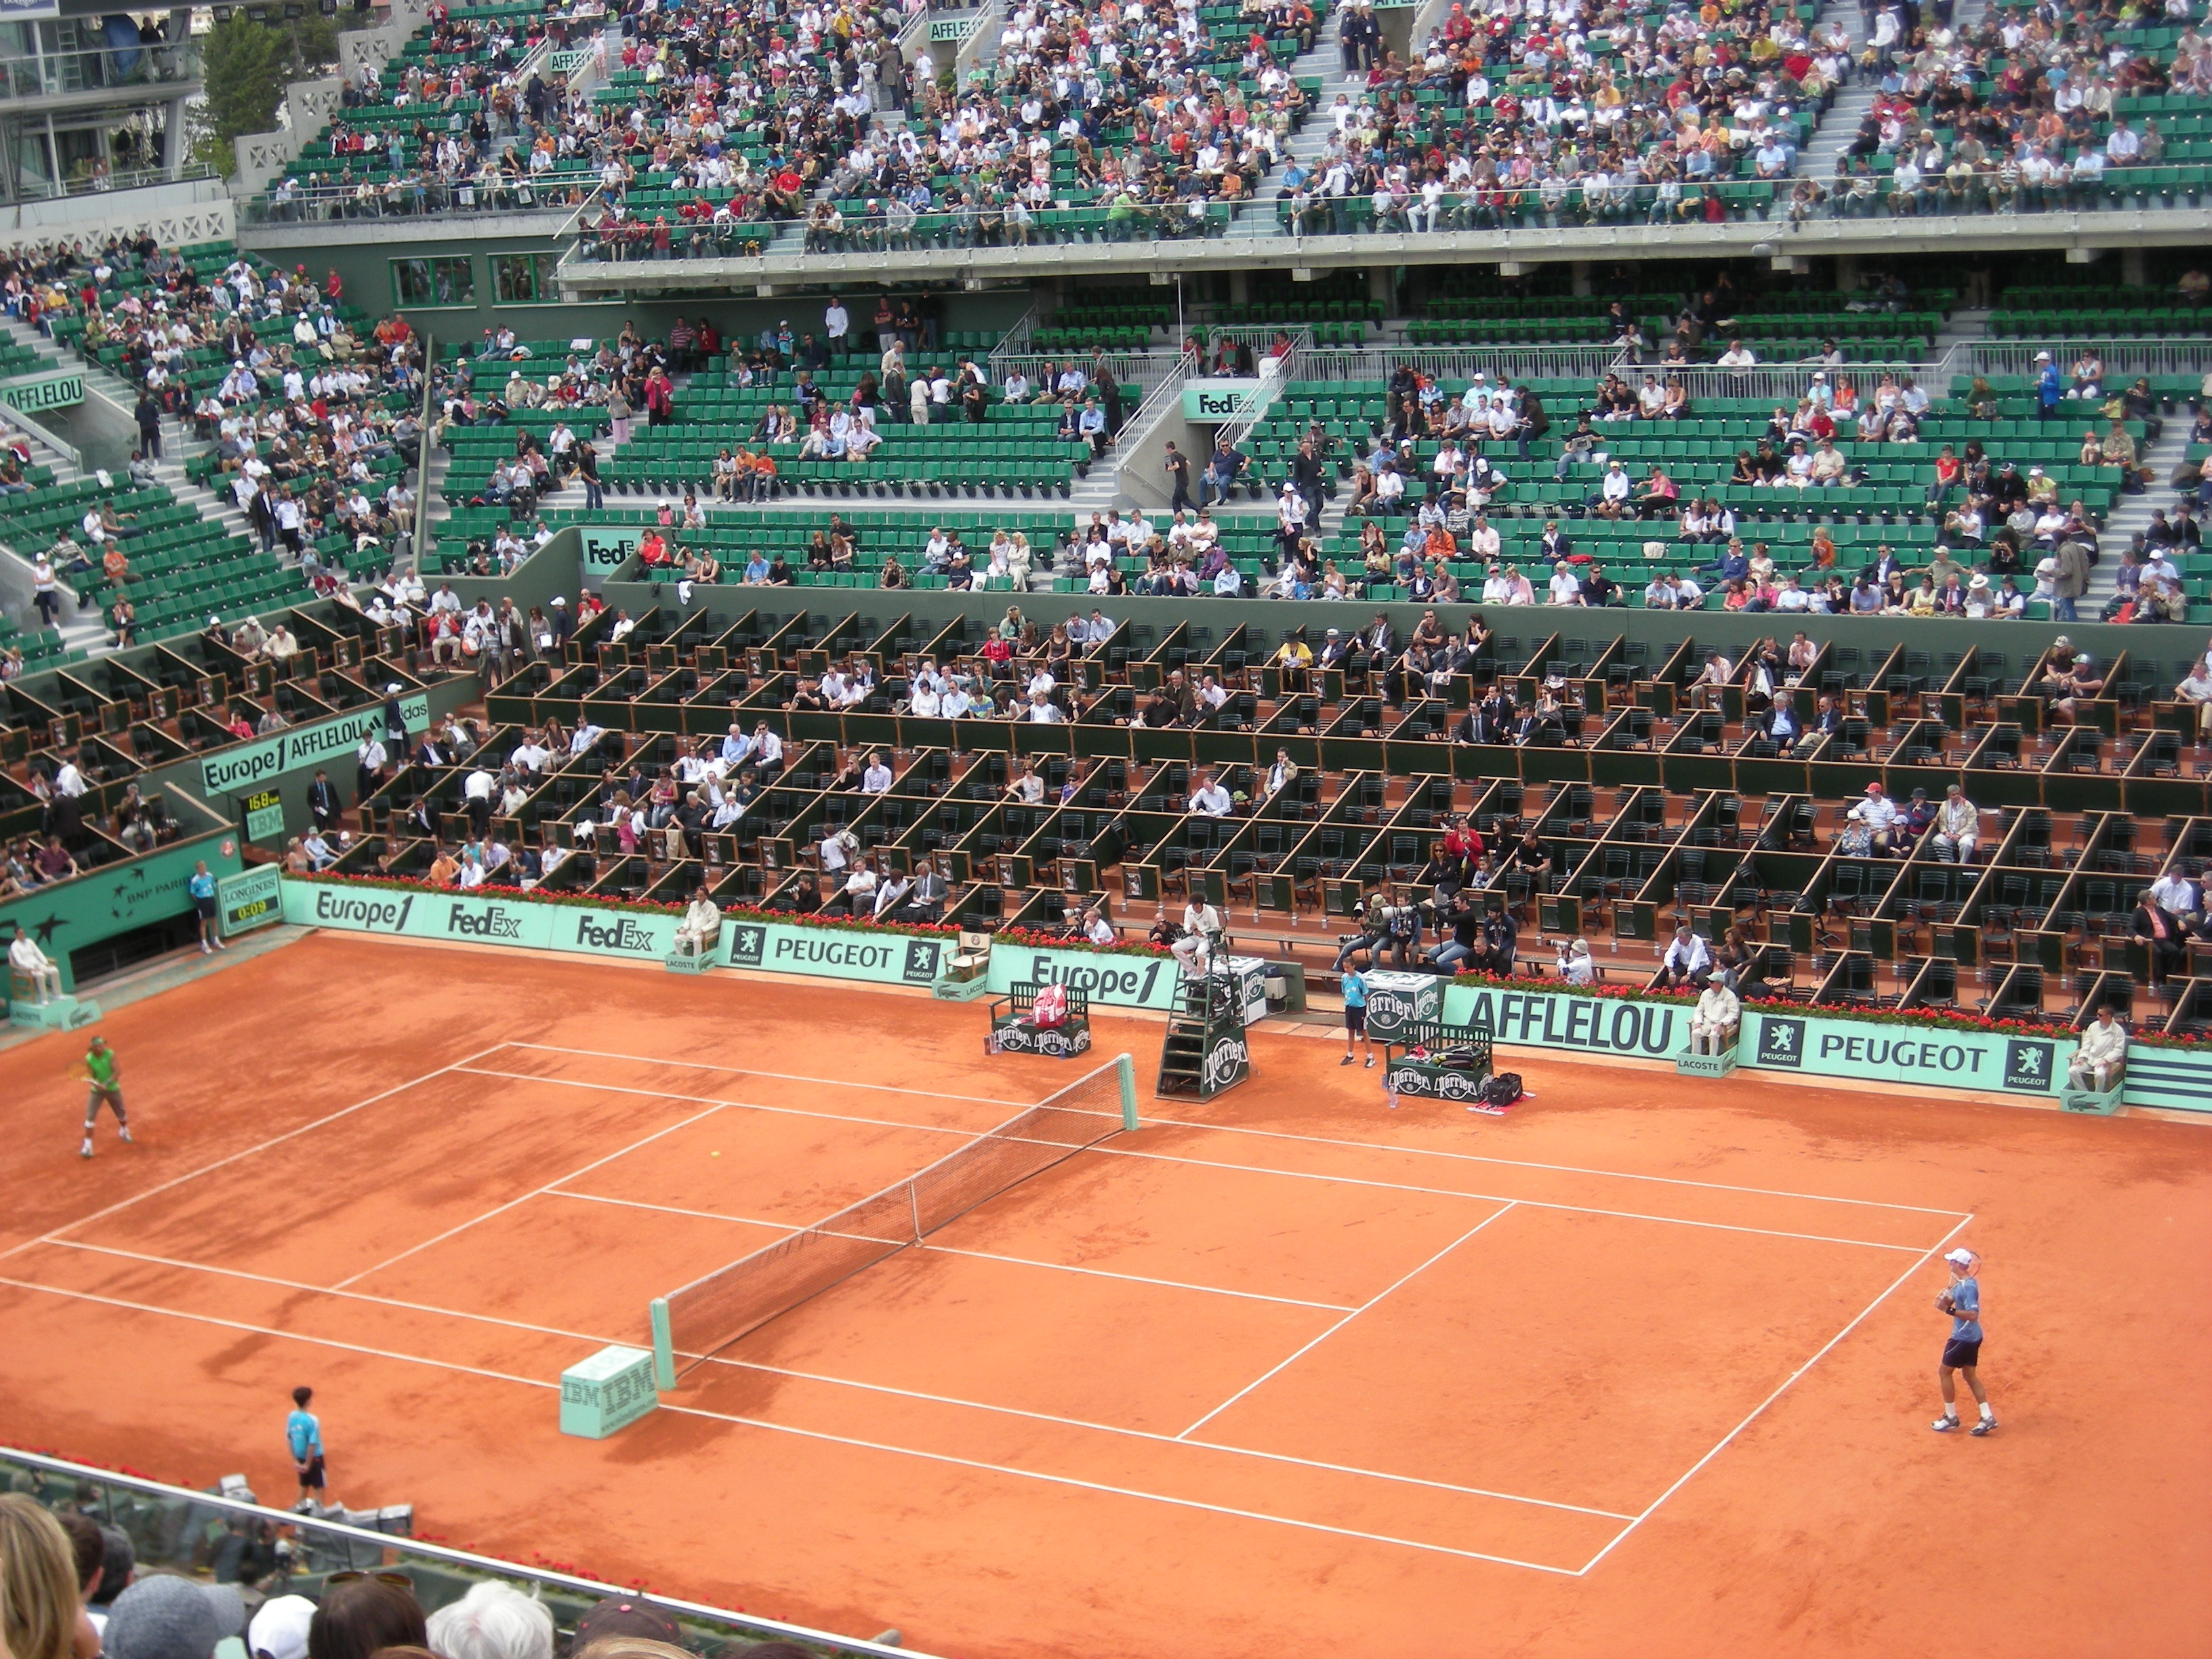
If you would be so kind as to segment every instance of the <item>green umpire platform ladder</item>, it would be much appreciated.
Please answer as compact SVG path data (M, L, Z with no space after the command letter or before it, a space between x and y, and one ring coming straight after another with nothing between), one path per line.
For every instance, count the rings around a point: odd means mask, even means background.
M1191 1095L1207 1099L1245 1080L1249 1074L1249 1052L1236 977L1224 963L1200 978L1185 977L1179 984L1176 1004L1170 1012L1156 1092L1158 1096Z

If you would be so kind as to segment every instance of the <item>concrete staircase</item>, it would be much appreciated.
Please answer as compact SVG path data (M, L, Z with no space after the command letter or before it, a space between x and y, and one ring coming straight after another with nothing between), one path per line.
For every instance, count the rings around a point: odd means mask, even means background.
M192 437L187 426L173 416L163 416L162 423L163 457L155 462L155 475L178 501L191 506L203 519L222 526L226 533L251 534L248 521L228 493L212 490L189 479L185 473L184 460L213 447ZM71 365L72 372L82 372L88 388L94 388L126 413L136 406L137 390L102 365L84 358ZM53 343L14 317L0 316L0 325L21 343L53 352Z
M2093 620L2115 592L2115 577L2122 555L2136 536L2146 531L2155 511L2170 507L2175 495L2166 482L2185 459L2187 448L2188 414L2185 408L2165 417L2160 441L2144 453L2142 464L2151 468L2154 483L2141 494L2123 495L2100 531L2100 561L2091 570L2088 588L2078 608L2083 620Z
M1367 89L1364 77L1344 73L1339 35L1344 9L1334 7L1316 37L1315 48L1293 60L1289 71L1297 78L1318 76L1322 84L1313 112L1289 141L1285 157L1263 178L1249 204L1241 208L1225 234L1232 240L1282 238L1283 233L1275 208L1284 177L1295 160L1310 173L1336 129L1330 113L1340 92L1356 106Z

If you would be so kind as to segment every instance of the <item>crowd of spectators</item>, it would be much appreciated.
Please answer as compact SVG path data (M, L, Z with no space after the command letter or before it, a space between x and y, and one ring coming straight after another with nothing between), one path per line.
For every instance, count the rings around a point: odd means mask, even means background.
M212 1559L213 1576L142 1560L131 1533L105 1522L98 1504L65 1503L53 1510L19 1491L0 1495L0 1648L13 1659L212 1659L219 1652L268 1659L688 1659L708 1642L723 1659L812 1659L811 1650L786 1640L746 1643L684 1626L669 1611L636 1594L610 1595L582 1610L565 1641L549 1604L505 1579L478 1578L457 1597L427 1611L405 1568L335 1571L316 1580L313 1598L291 1589L312 1542L273 1522L246 1518L215 1524L185 1547Z
M570 94L566 76L548 76L532 60L539 46L564 51L597 27L600 11L456 17L441 3L392 71L368 62L340 88L339 105L326 133L331 166L292 165L269 191L269 216L281 222L306 217L374 217L580 204L594 181L580 163L563 170L559 164L587 155L591 118L580 95Z
M2167 136L2154 116L2131 118L2115 110L2121 99L2170 94L2212 96L2212 48L2192 22L2193 0L2164 0L2162 4L2061 12L2057 7L1991 7L1971 27L1916 25L1899 4L1879 9L1875 38L1879 92L1827 181L1803 179L1794 186L1790 217L2034 211L2096 207L2136 168L2159 166L2166 155ZM2172 57L2136 38L2141 30L2160 27L2181 28Z
M147 238L111 245L47 272L45 286L27 290L23 307L49 325L65 316L87 356L107 362L135 388L138 445L127 471L134 486L155 483L152 462L163 455L163 416L175 416L214 448L210 487L233 498L266 550L300 562L312 582L330 586L316 544L337 533L378 559L404 553L415 501L403 471L378 463L410 452L419 434L411 410L422 374L420 349L403 318L386 319L368 338L357 334L343 312L336 274L318 285L303 264L287 271L240 255L206 281L195 263ZM93 550L132 532L86 516L84 544L56 544L58 568L88 568Z
M742 3L625 8L620 68L611 89L576 106L571 127L558 140L592 161L608 208L593 225L601 243L615 252L671 253L679 235L687 247L738 225L804 220L810 199L870 131L878 110L909 103L908 71L896 40L904 19L896 7L866 3L793 11L764 0ZM637 210L628 198L638 188L674 190L684 197L677 209Z
M1851 70L1850 41L1833 22L1808 31L1790 7L1762 3L1701 14L1679 8L1661 15L1606 11L1589 1L1544 7L1456 3L1408 64L1387 52L1372 58L1362 96L1342 95L1322 117L1334 125L1326 148L1311 167L1294 167L1283 180L1282 197L1297 228L1317 232L1352 229L1349 203L1366 200L1376 228L1406 231L1482 228L1530 220L1546 224L1717 221L1727 210L1716 185L1750 167L1759 179L1784 179L1795 168L1803 118L1814 116Z

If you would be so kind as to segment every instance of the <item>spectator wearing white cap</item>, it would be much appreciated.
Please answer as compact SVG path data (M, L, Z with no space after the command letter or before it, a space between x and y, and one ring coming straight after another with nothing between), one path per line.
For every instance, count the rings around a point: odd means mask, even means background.
M247 1630L246 1644L252 1659L307 1659L309 1631L317 1606L312 1600L301 1595L279 1595L266 1601L254 1614Z
M1959 1425L1955 1407L1954 1373L1962 1373L1979 1409L1979 1419L1970 1431L1976 1437L1985 1436L1998 1425L1978 1373L1978 1352L1984 1335L1979 1319L1978 1260L1973 1252L1960 1247L1948 1253L1944 1258L1951 1274L1950 1283L1936 1299L1937 1311L1951 1318L1954 1323L1939 1365L1939 1383L1944 1413L1929 1425L1937 1432L1954 1431Z

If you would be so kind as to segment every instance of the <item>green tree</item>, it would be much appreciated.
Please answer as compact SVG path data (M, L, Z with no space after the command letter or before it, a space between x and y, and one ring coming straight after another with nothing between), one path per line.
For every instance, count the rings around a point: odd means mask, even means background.
M289 82L296 77L322 73L337 58L336 32L331 21L315 14L280 26L253 21L241 9L208 31L202 42L205 94L192 147L196 156L227 175L235 170L234 139L272 129Z

